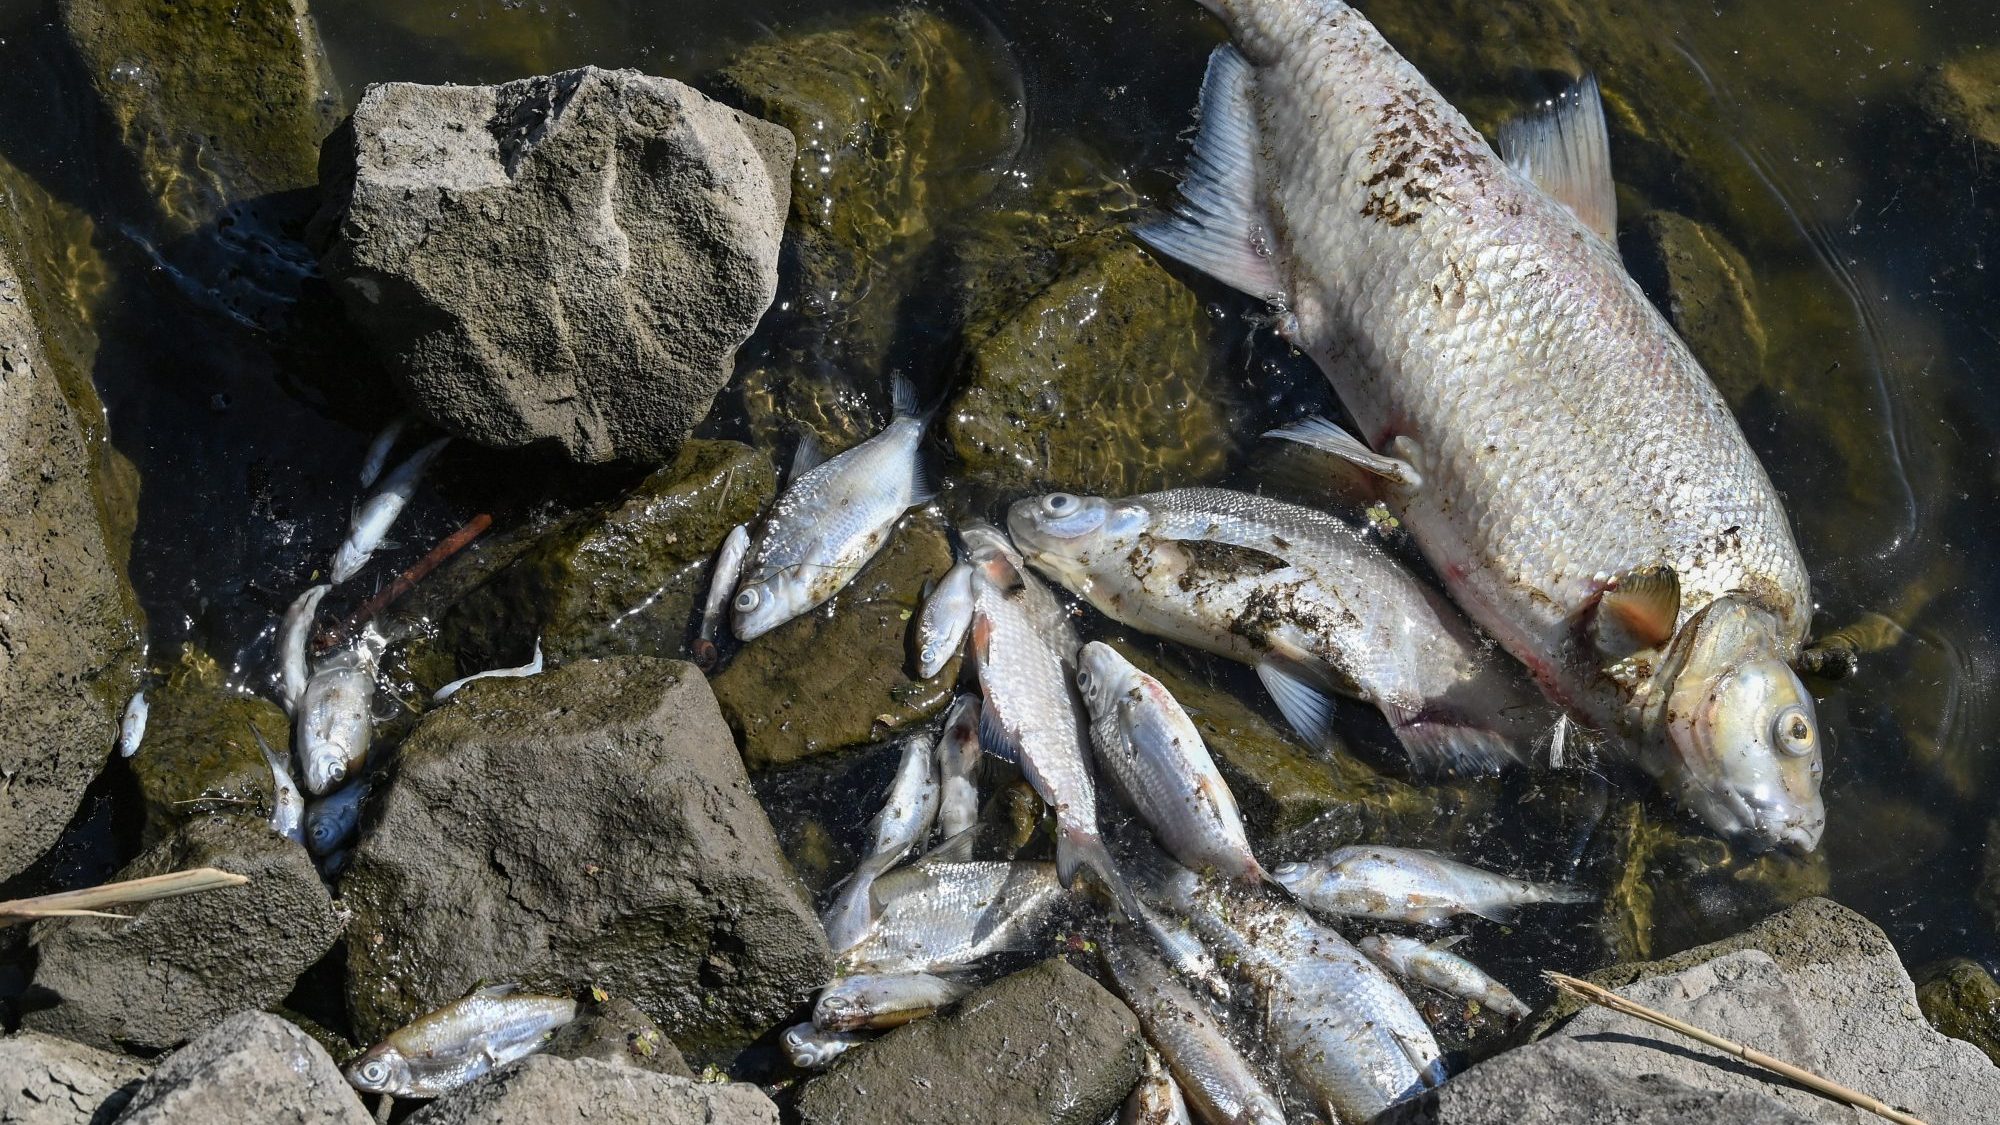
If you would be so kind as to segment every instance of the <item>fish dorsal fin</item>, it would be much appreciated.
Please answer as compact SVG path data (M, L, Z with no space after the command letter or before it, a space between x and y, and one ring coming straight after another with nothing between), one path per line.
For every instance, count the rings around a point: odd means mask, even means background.
M1501 126L1496 142L1504 161L1570 210L1610 245L1616 246L1616 194L1611 169L1607 127L1599 86L1594 75L1587 75L1560 95Z
M518 982L503 982L480 986L467 995L484 999L496 999L505 997L519 991L521 987Z
M1464 941L1469 935L1461 933L1447 936L1430 943L1425 947L1432 951L1445 951Z
M1669 566L1649 566L1620 575L1609 584L1599 596L1591 627L1593 641L1602 655L1618 659L1663 644L1673 636L1680 605L1680 590L1677 573Z
M973 859L974 847L984 825L974 824L943 840L915 862L921 864L969 862Z
M1413 464L1400 458L1374 452L1352 434L1325 417L1310 416L1265 433L1265 437L1298 443L1337 457L1384 479L1411 490L1422 488L1423 477Z
M1198 102L1199 125L1189 169L1181 187L1182 201L1172 214L1142 224L1134 231L1148 246L1244 292L1279 305L1286 302L1286 292L1277 271L1270 230L1258 192L1257 127L1251 92L1253 76L1251 65L1237 49L1226 44L1212 52Z
M809 431L800 434L794 454L787 482L795 482L801 477L824 462L827 458L816 435Z

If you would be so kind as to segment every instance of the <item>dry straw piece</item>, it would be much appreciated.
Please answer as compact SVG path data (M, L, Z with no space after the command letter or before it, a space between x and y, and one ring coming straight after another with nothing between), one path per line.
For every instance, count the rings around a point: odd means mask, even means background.
M245 876L210 867L204 867L54 894L0 902L0 927L48 918L69 917L92 917L122 919L129 916L103 911L101 907L136 904L247 883L249 879Z

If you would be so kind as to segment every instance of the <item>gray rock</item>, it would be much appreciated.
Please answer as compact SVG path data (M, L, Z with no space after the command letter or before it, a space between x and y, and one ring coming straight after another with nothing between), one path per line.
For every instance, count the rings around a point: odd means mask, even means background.
M389 361L404 393L426 416L451 431L498 448L552 440L578 461L657 460L673 452L731 374L735 352L775 297L779 246L789 197L794 143L786 130L729 109L670 79L588 67L484 88L385 83L369 87L331 150L336 171L325 215L332 236L324 262L352 317Z
M656 1074L590 1059L572 1061L538 1054L486 1077L410 1117L410 1125L560 1125L586 1121L594 1125L777 1125L777 1107L756 1086L744 1083L704 1083L673 1075Z
M543 1050L550 1057L575 1060L588 1059L634 1067L651 1072L691 1078L695 1077L676 1047L655 1022L629 1001L613 997L581 1007L575 1020L557 1030Z
M100 1125L111 1120L127 1103L147 1068L140 1062L60 1038L25 1031L0 1040L0 1125Z
M282 1123L289 1125L371 1125L372 1120L325 1050L304 1032L279 1017L258 1011L246 1011L230 1017L163 1060L132 1098L115 1125L188 1125L213 1122Z
M289 993L299 976L334 945L346 920L330 898L303 847L277 836L261 821L229 814L188 822L148 849L117 875L122 880L211 865L250 877L248 884L132 907L130 920L58 919L35 923L32 934L40 956L24 1006L23 1026L106 1048L167 1049L207 1030L233 1012L272 1004Z
M796 1104L805 1125L901 1121L949 1123L1057 1123L1096 1125L1116 1109L1139 1078L1142 1044L1136 1019L1124 1005L1093 980L1058 958L1012 975L968 997L956 1010L912 1023L850 1051L830 1071L806 1084Z
M0 251L0 448L7 452L0 464L0 881L12 877L36 859L60 833L111 752L118 717L136 682L138 666L137 612L107 539L96 477L102 410L87 379L60 370L44 344L30 305L35 300L8 255L13 246ZM12 242L12 217L0 205L0 237Z
M477 681L423 720L404 745L397 776L378 797L371 830L359 846L341 889L356 918L349 937L349 1010L361 1039L371 1041L484 981L516 980L538 991L579 995L594 985L636 1004L688 1050L745 1043L788 1016L831 972L824 934L756 799L708 684L692 665L638 656L573 663L531 679Z

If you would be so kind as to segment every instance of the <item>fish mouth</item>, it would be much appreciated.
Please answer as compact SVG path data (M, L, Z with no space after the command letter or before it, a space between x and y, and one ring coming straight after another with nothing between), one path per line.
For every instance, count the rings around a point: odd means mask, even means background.
M1711 829L1755 852L1786 851L1802 856L1812 853L1819 845L1826 823L1824 808L1816 801L1811 808L1802 808L1790 802L1768 800L1729 789L1697 790L1688 793L1686 802Z

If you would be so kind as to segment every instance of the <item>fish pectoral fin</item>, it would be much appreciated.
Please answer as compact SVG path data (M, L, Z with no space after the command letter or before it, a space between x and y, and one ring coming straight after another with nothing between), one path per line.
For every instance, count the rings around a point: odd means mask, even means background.
M1172 214L1138 225L1134 233L1150 247L1241 291L1279 305L1287 304L1287 293L1278 272L1270 230L1259 191L1257 126L1252 98L1253 70L1247 59L1234 47L1226 44L1212 52L1198 101L1198 130L1187 175L1181 186L1182 201Z
M1621 660L1643 650L1660 646L1672 638L1680 607L1680 588L1677 574L1670 566L1658 565L1634 570L1612 578L1599 593L1589 614L1590 638L1600 654L1612 660Z
M1471 776L1492 775L1521 760L1518 751L1508 739L1487 728L1437 708L1427 708L1414 712L1403 712L1393 708L1385 708L1396 736L1419 771L1430 775Z
M979 739L983 751L1009 764L1020 765L1019 746L993 713L992 707L982 709L979 724Z
M982 826L975 823L940 842L916 861L915 865L966 862L973 858L975 844L979 836Z
M501 998L519 991L522 986L517 982L502 982L482 986L475 989L468 995L486 998Z
M826 456L816 434L807 431L800 434L787 479L787 484L794 483L805 474L826 461Z
M1411 491L1422 488L1423 478L1419 470L1403 456L1393 456L1374 452L1352 434L1325 417L1311 416L1267 432L1262 436L1298 443L1334 456ZM1418 446L1408 438L1400 437L1396 439L1398 454L1415 454Z
M1332 730L1332 698L1316 684L1309 682L1304 671L1293 665L1275 660L1265 660L1255 667L1258 677L1291 727L1315 748L1328 749L1334 745Z
M1599 86L1594 75L1587 75L1558 96L1500 127L1496 144L1505 162L1571 211L1607 243L1616 247L1616 192L1611 170L1608 132Z

